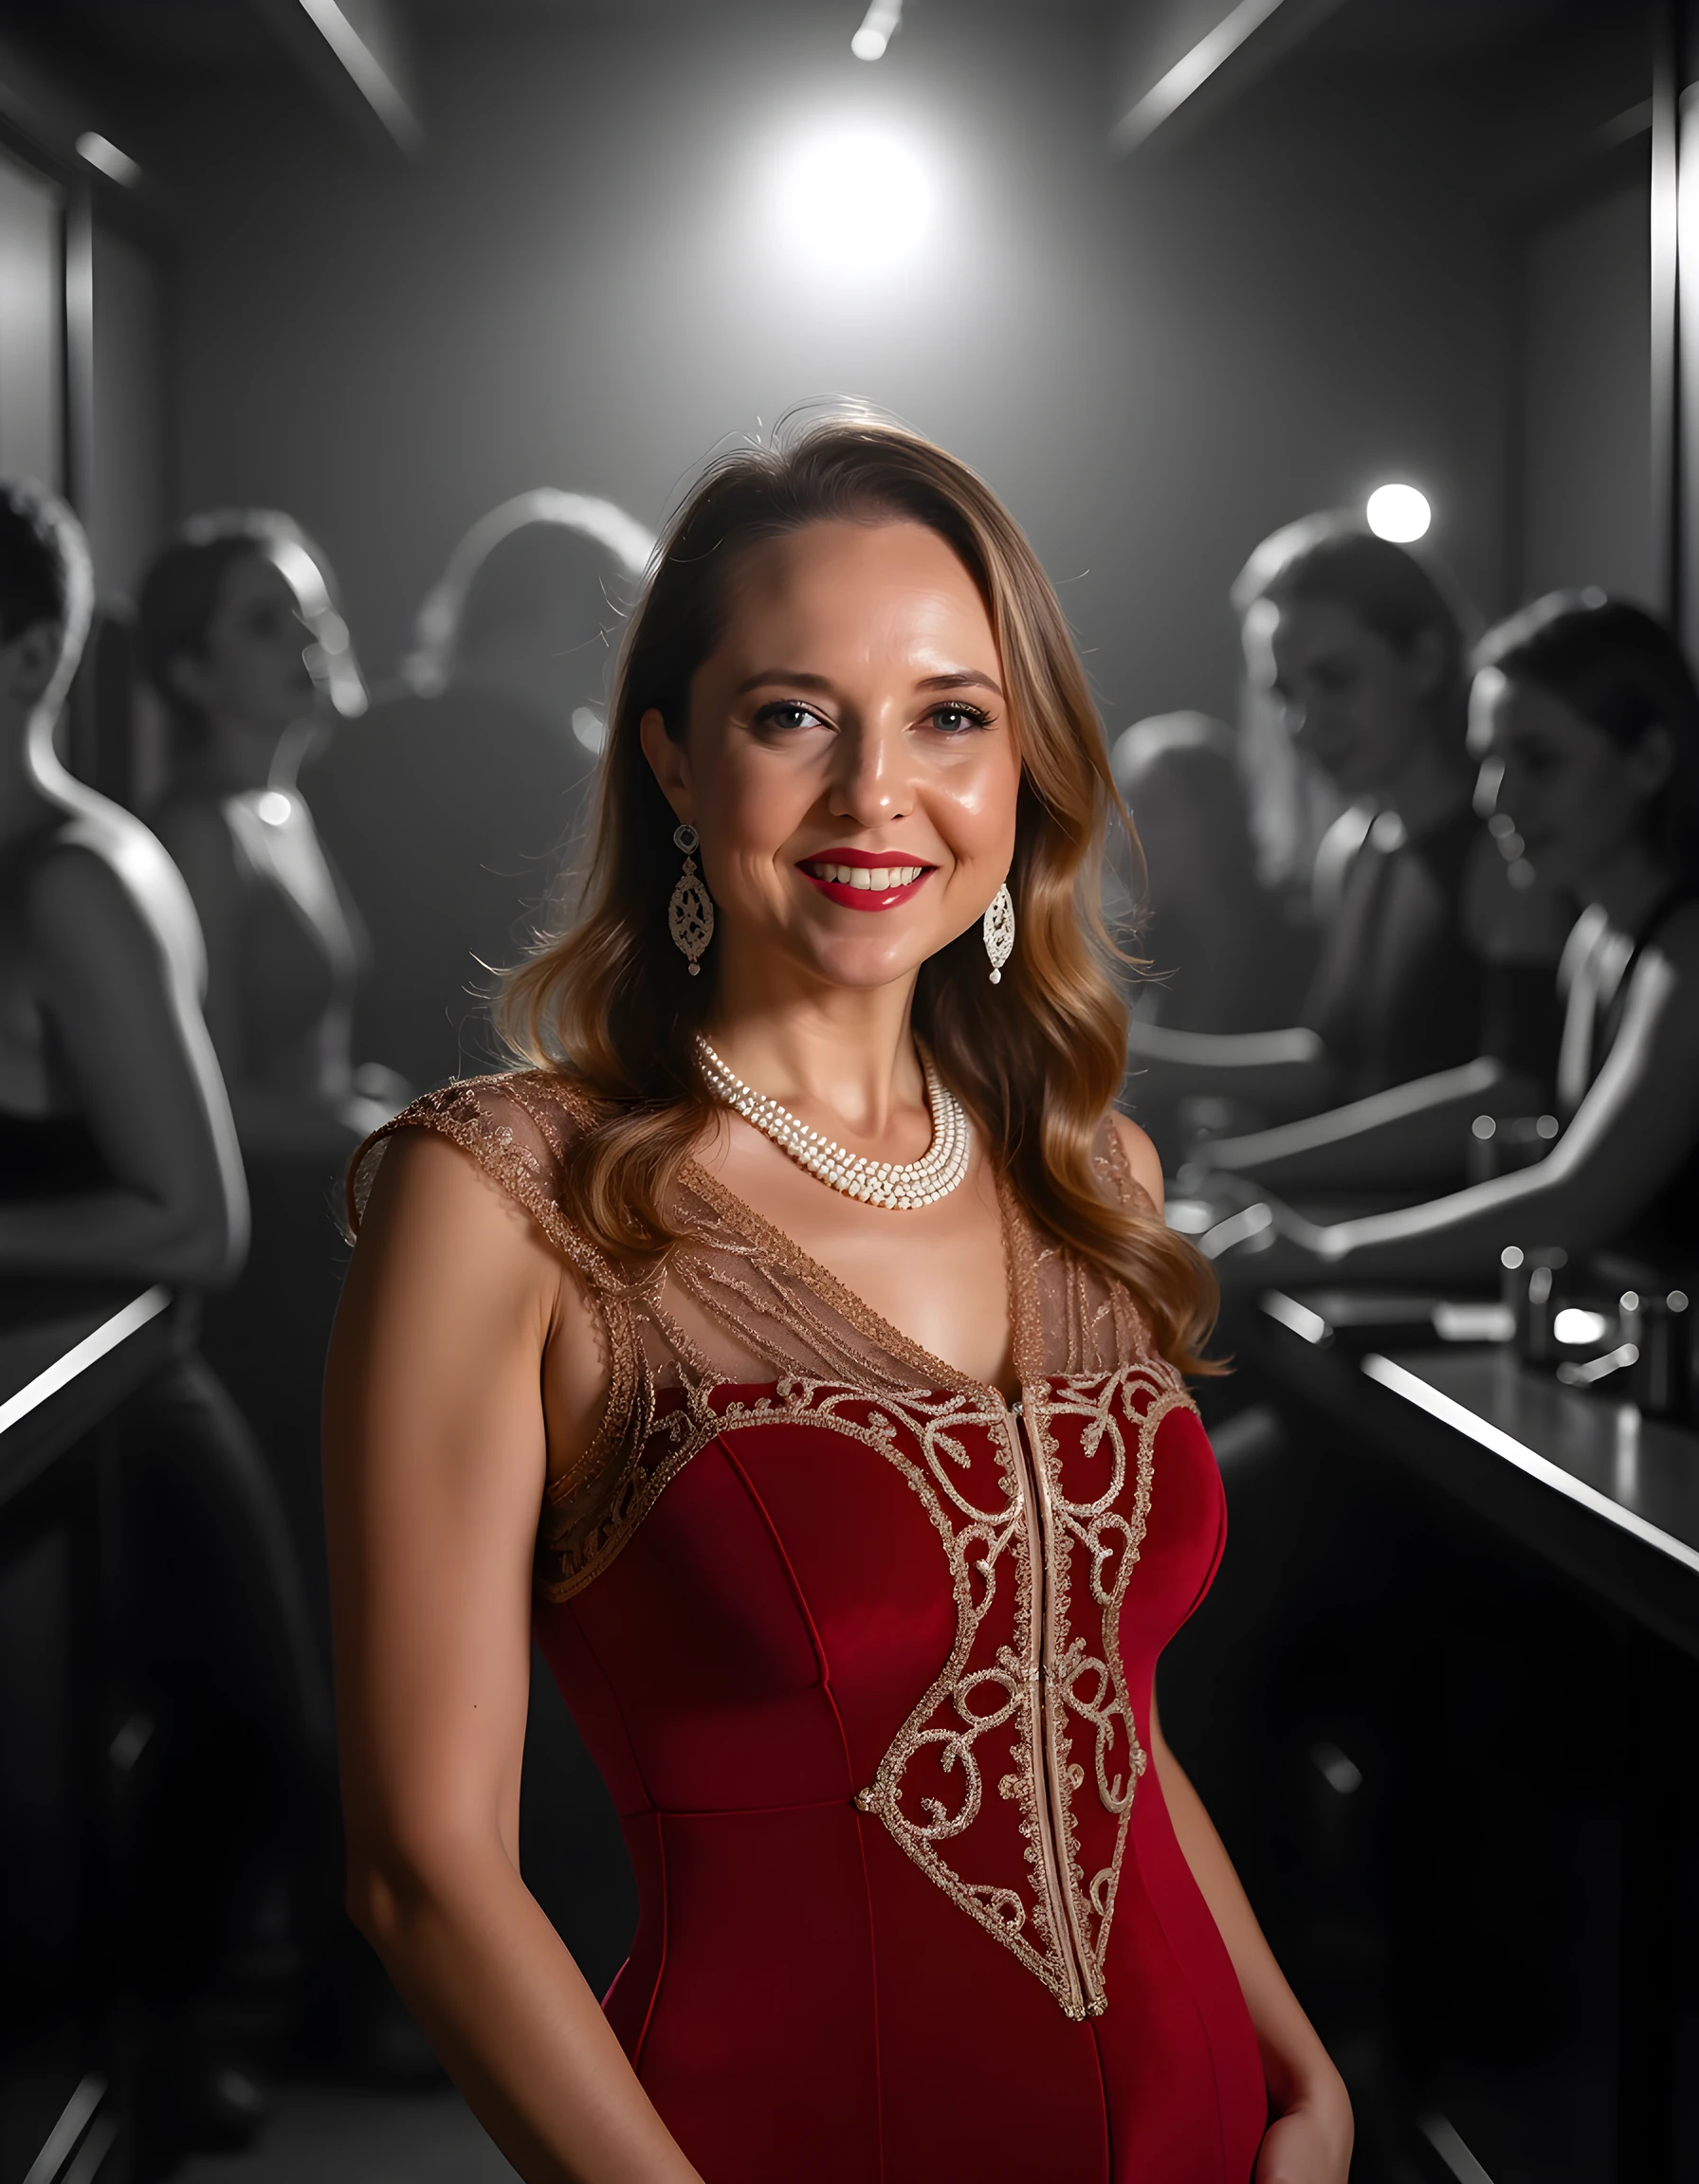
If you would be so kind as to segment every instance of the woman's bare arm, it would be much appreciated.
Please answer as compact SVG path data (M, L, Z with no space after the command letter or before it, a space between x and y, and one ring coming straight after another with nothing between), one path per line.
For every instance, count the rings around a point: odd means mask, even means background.
M1352 2108L1343 2082L1281 1971L1204 1806L1163 1738L1153 1691L1150 1727L1151 1756L1177 1839L1225 1944L1255 2030L1275 2119L1266 2136L1255 2172L1256 2184L1346 2184L1353 2140Z
M604 1370L589 1308L539 1235L454 1147L421 1134L403 1137L386 1152L352 1265L330 1356L325 1421L326 1505L336 1625L338 1702L350 1864L349 1905L488 2131L528 2184L701 2184L649 2102L583 1977L520 1876L518 1832L521 1767L529 1686L532 1560L546 1468L543 1372L566 1386L564 1431L575 1432L594 1413Z
M1635 1212L1650 1204L1692 1145L1699 1116L1699 916L1675 946L1649 950L1635 970L1621 1027L1604 1066L1549 1156L1534 1167L1416 1208L1339 1225L1320 1232L1322 1261L1360 1278L1491 1273L1506 1243L1561 1244L1573 1254L1606 1245Z
M1232 1100L1279 1115L1301 1115L1329 1103L1338 1097L1339 1074L1319 1035L1303 1026L1270 1032L1229 1034L1178 1031L1135 1019L1128 1028L1127 1061L1132 1102L1170 1102L1189 1095Z
M1474 1280L1492 1275L1506 1244L1556 1245L1581 1254L1608 1243L1635 1212L1649 1206L1693 1145L1699 1108L1699 910L1694 910L1635 966L1620 1028L1605 1065L1551 1153L1535 1167L1397 1211L1320 1227L1277 1205L1270 1247L1230 1252L1217 1265L1224 1281L1257 1284L1343 1273L1354 1280Z
M1469 1123L1483 1111L1508 1112L1506 1102L1529 1110L1540 1095L1531 1083L1511 1077L1498 1061L1485 1058L1276 1128L1200 1144L1190 1156L1199 1170L1248 1174L1280 1191L1458 1180L1464 1172Z
M196 1001L174 968L166 942L122 876L93 847L71 846L53 849L32 876L26 903L27 951L52 1039L53 1060L112 1173L106 1189L0 1207L0 1272L108 1276L214 1285L234 1274L247 1241L247 1203L224 1091Z

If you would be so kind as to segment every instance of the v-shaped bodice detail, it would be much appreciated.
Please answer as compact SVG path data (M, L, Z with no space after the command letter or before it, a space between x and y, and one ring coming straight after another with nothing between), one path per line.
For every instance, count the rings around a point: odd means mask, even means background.
M1151 1668L1157 1652L1207 1584L1221 1539L1220 1484L1182 1380L1151 1348L1131 1298L1044 1240L1005 1192L1018 1402L929 1357L699 1170L686 1178L685 1238L656 1283L636 1284L599 1259L565 1219L550 1173L582 1111L550 1080L523 1077L448 1088L397 1119L459 1141L526 1208L576 1268L608 1330L609 1398L591 1455L552 1479L539 1545L539 1635L624 1811L679 1816L837 1810L876 1825L906 1863L1045 1987L1069 2020L1100 2016L1110 2001L1117 1904L1146 1748Z
M958 1619L950 1654L900 1729L856 1805L879 1817L913 1862L1046 1983L1069 2017L1100 2013L1105 2003L1104 1965L1135 1787L1146 1764L1128 1691L1119 1620L1146 1529L1158 1428L1172 1410L1190 1407L1185 1394L1143 1365L1106 1375L1033 1382L1016 1405L976 1416L958 1410L924 1421L906 1448L892 1431L884 1447L928 1509L949 1567ZM1008 1808L1015 1828L993 1825L994 1798Z

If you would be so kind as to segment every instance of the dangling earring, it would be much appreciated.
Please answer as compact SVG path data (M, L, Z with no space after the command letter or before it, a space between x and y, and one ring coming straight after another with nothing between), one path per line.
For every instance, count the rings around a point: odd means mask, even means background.
M994 985L1001 981L1002 968L1012 954L1015 934L1015 919L1014 902L1006 882L1000 887L983 915L982 937L986 953L991 964L990 980Z
M671 895L668 907L669 931L675 946L688 958L688 972L692 978L700 974L700 958L713 937L715 919L714 905L692 855L701 844L697 829L684 822L674 830L674 843L685 854L684 870Z

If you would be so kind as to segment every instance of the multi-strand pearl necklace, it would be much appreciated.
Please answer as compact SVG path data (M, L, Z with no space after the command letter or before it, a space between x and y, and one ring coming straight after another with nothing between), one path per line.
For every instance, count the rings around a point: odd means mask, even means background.
M971 1132L966 1112L959 1099L943 1084L925 1047L919 1048L933 1127L932 1145L920 1160L905 1164L873 1161L850 1152L809 1128L784 1105L754 1090L734 1074L703 1036L697 1034L697 1051L710 1090L813 1175L847 1195L887 1210L915 1210L934 1203L955 1191L966 1174L971 1153Z

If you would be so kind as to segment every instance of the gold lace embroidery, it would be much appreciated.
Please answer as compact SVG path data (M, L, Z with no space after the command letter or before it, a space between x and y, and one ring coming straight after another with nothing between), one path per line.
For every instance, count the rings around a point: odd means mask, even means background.
M927 1513L944 1557L957 1615L951 1653L855 1800L958 1906L1014 1954L1075 2018L1105 2009L1104 1968L1135 1787L1145 1766L1118 1646L1119 1616L1143 1541L1153 1490L1155 1440L1163 1418L1191 1402L1177 1373L1154 1356L1132 1299L1035 1232L1011 1189L1000 1183L1020 1413L910 1340L693 1162L685 1173L687 1236L660 1278L633 1284L587 1245L562 1214L551 1172L591 1110L560 1081L539 1073L452 1086L417 1102L388 1127L428 1127L469 1151L561 1251L601 1313L610 1361L609 1395L590 1450L549 1485L539 1535L538 1586L544 1598L564 1602L592 1584L629 1543L668 1485L717 1435L765 1423L816 1423L864 1443L901 1472ZM990 1791L1016 1808L1023 1870L977 1870L975 1827ZM685 1319L776 1369L771 1388L735 1396ZM1105 1181L1127 1195L1135 1189L1112 1128L1097 1159ZM370 1145L351 1171L351 1222L356 1224L371 1179ZM952 1788L949 1800L910 1787L923 1754ZM663 1373L679 1400L658 1401Z

